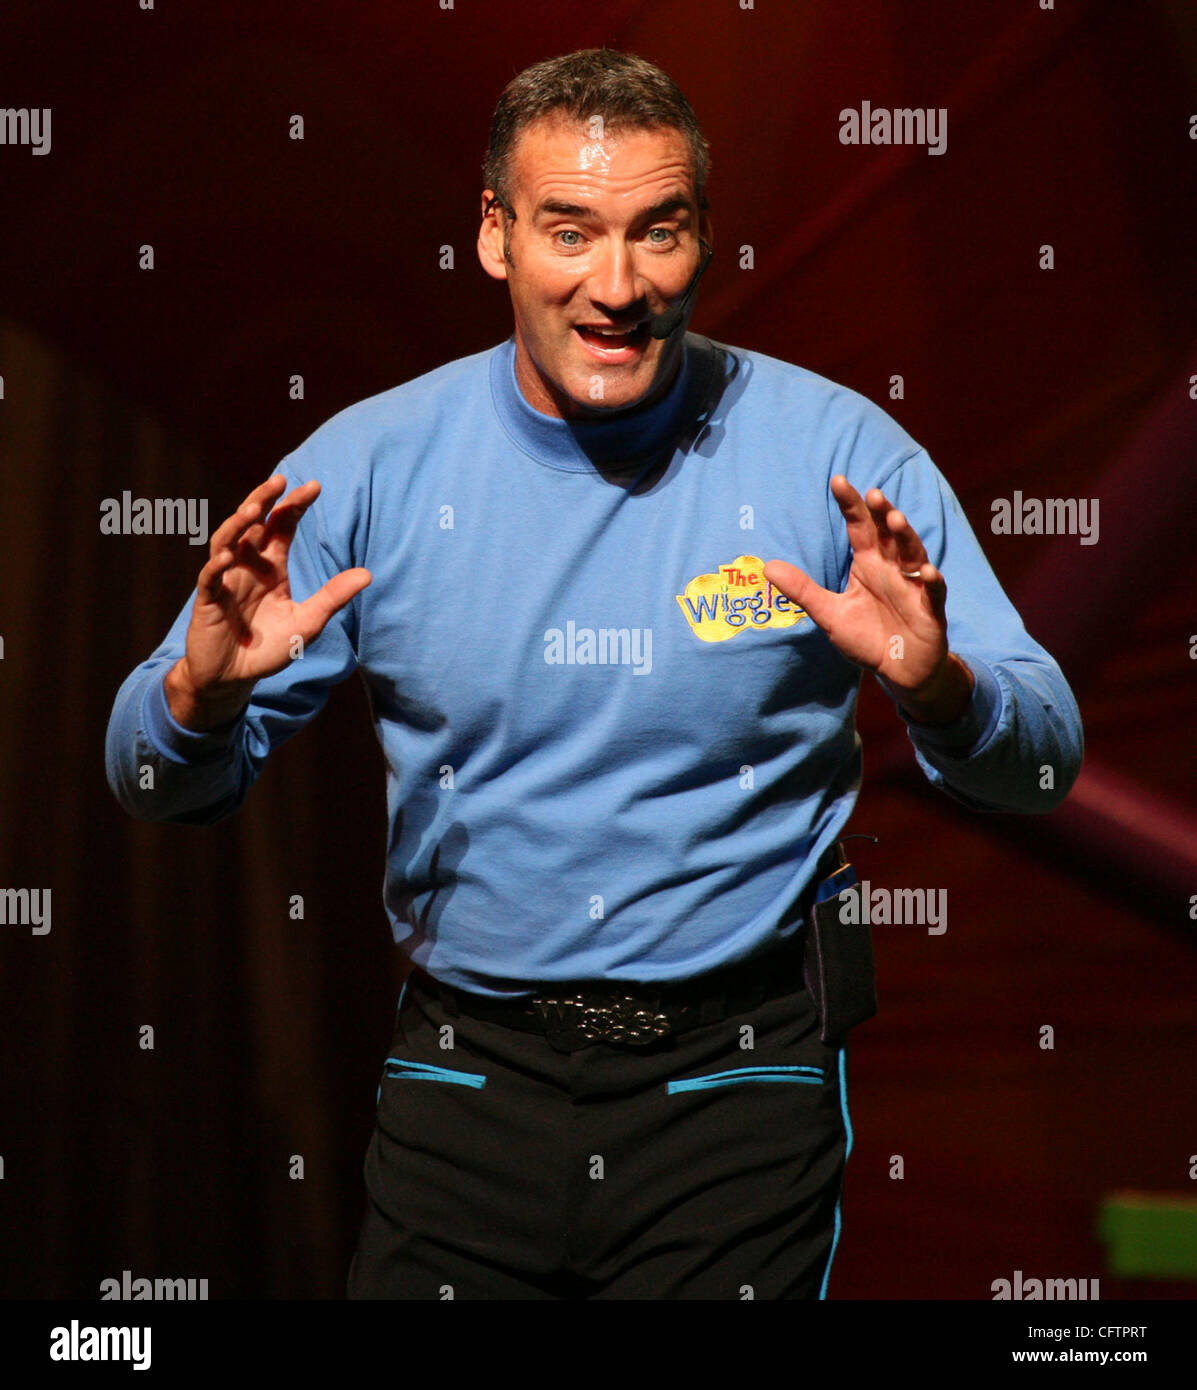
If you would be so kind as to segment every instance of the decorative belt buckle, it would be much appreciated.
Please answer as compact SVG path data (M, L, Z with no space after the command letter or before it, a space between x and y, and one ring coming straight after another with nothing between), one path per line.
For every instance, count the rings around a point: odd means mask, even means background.
M652 1011L643 1001L627 995L603 994L556 996L542 994L534 997L531 1002L551 1044L560 1050L573 1051L599 1041L645 1047L672 1032L667 1016Z

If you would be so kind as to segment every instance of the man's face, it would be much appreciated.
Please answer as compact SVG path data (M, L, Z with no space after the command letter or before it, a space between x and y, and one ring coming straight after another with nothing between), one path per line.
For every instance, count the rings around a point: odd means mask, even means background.
M679 298L700 262L699 234L710 240L707 221L700 224L689 147L681 132L667 128L597 132L588 126L551 115L523 129L512 153L511 203L518 217L511 229L510 262L503 256L503 213L496 207L483 221L478 250L486 273L508 282L514 312L517 381L527 401L542 413L569 418L591 417L649 402L669 388L681 355L684 324L666 340L653 339L647 322Z

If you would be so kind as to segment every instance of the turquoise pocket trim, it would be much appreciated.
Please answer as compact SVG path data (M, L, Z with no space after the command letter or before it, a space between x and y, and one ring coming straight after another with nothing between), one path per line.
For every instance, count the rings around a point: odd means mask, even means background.
M845 1134L845 1151L844 1158L845 1166L853 1146L853 1133L849 1114L846 1071L846 1046L840 1045L838 1066L841 1112ZM841 1214L843 1175L841 1174L841 1191L835 1206L833 1238L818 1298L822 1301L827 1299L827 1293L832 1264L838 1246L842 1224Z
M487 1083L485 1075L443 1068L434 1065L394 1058L387 1058L385 1062L386 1074L389 1079L423 1080L465 1085L480 1089Z
M808 1084L821 1084L825 1078L825 1069L812 1066L761 1066L736 1069L704 1076L667 1082L667 1094L752 1082L786 1082Z

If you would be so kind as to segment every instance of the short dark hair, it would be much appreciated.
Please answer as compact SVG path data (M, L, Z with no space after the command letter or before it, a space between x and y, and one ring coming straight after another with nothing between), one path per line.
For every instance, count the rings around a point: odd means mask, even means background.
M605 48L591 48L544 60L521 71L503 90L493 115L488 152L483 168L485 184L498 195L498 201L510 211L510 159L521 130L538 119L560 113L579 122L601 115L605 129L672 128L685 135L691 154L698 207L707 207L705 191L710 169L709 148L688 99L665 72L641 56Z

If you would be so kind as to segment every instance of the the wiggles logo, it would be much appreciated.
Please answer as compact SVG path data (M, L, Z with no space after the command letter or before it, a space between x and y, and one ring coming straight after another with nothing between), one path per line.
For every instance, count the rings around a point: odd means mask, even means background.
M683 594L675 596L694 633L703 641L713 642L725 641L744 631L769 627L790 627L809 615L763 576L764 562L757 557L741 555L729 564L720 566L717 573L701 574L687 583Z

